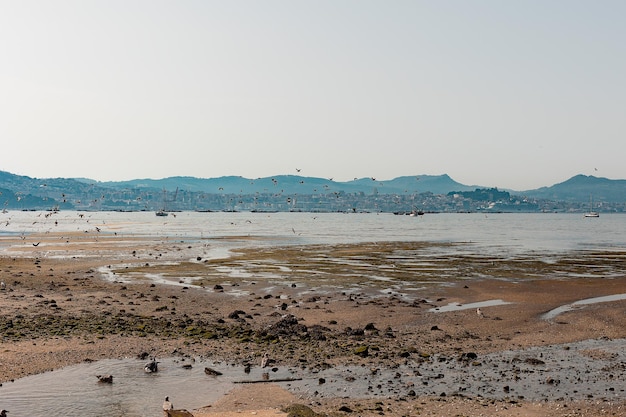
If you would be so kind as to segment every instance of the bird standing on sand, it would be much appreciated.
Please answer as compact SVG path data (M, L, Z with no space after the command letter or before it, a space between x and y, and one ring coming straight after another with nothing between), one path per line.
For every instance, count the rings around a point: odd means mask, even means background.
M269 358L269 356L267 352L263 355L261 362L261 367L264 368L267 366L268 366Z
M164 412L164 416L168 417L168 411L174 409L173 404L170 402L169 397L165 397L165 399L162 407Z
M476 308L478 309L476 311L479 318L483 318L484 317L482 312L480 308Z
M1 410L0 411L0 417L7 417L7 415L8 411L3 409Z
M6 285L5 282L1 281L3 282L0 282L0 290L4 290L6 289Z

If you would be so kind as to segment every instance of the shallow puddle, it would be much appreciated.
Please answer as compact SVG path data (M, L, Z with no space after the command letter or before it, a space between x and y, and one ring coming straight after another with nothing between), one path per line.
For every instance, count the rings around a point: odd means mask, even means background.
M455 303L451 303L445 306L438 307L432 308L427 311L431 312L449 312L480 308L481 307L488 307L502 305L510 304L510 302L507 302L500 299L494 300L489 300L478 302L465 304Z
M410 356L394 366L386 367L356 365L335 367L318 371L284 367L262 368L253 366L248 375L243 367L192 359L162 359L157 374L148 374L143 371L144 362L136 359L105 360L77 365L5 383L0 388L0 407L9 410L11 417L62 417L70 416L93 417L152 417L161 415L164 396L169 396L175 407L191 410L212 404L241 382L273 381L301 398L339 397L362 398L398 398L427 395L459 395L499 399L514 398L533 401L598 399L623 400L626 396L623 382L626 375L626 339L596 339L564 345L545 346L481 355L468 353L464 356L433 355L428 357ZM113 384L99 383L96 377L100 374L113 374ZM220 371L223 375L215 377L204 374L205 366ZM191 369L182 368L184 364L192 365Z
M549 311L541 316L543 320L552 320L557 316L563 313L574 310L574 309L581 308L585 305L607 302L611 302L615 301L626 300L626 294L616 294L612 295L604 296L580 300L573 303L561 306Z
M234 387L234 381L254 378L262 379L261 369L252 369L251 374L245 374L242 367L234 367L198 361L171 359L159 359L159 371L155 373L147 373L142 369L146 361L135 359L110 359L76 365L4 383L0 388L0 408L8 409L11 417L26 416L30 417L41 416L50 417L63 416L100 417L104 416L151 417L161 415L163 399L168 395L176 408L195 409L212 403ZM113 384L100 383L96 375L113 375ZM218 377L209 376L203 371L207 366L224 374ZM184 369L185 364L191 365L191 369ZM273 373L272 378L278 377Z

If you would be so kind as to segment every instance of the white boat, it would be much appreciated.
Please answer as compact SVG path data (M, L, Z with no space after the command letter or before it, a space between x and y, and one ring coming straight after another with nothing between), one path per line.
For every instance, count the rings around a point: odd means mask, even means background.
M593 210L592 196L590 196L590 211L584 214L584 217L596 218L599 217L599 213Z
M156 211L156 216L168 216L168 212L166 210L167 197L167 192L164 188L163 190L163 208ZM177 195L178 189L178 188L177 188L176 193Z

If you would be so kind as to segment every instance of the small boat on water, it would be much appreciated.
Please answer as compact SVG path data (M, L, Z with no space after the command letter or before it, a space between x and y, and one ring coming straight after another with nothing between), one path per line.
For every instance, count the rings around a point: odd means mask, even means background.
M413 217L417 216L421 216L424 215L424 211L422 210L413 210L408 212L402 211L397 211L392 214L397 215L405 215Z
M599 213L593 210L593 207L592 198L590 195L590 211L584 214L584 217L595 218L599 217Z
M156 216L168 216L168 213L164 210L162 209L155 212Z

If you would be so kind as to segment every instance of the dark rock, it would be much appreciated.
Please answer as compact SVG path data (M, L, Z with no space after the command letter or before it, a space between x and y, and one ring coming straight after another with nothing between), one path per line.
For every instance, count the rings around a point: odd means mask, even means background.
M363 336L365 333L363 329L352 329L351 327L347 327L344 331L346 335L351 336Z
M532 365L544 365L545 363L545 362L539 359L535 358L528 358L523 361L526 363Z
M557 385L561 382L560 381L559 379L556 379L550 376L548 376L545 381L547 383L545 384L553 385Z
M308 330L307 326L298 323L298 319L292 315L286 315L282 316L280 320L266 329L265 335L277 338L281 336L287 336L292 337L296 336L300 337L304 336L308 338L309 337Z
M212 376L218 376L222 375L222 372L218 371L208 367L204 367L206 368L204 370L205 374Z
M466 352L464 353L463 353L459 356L458 361L465 362L473 361L477 359L477 354L473 352Z
M236 310L232 312L228 315L228 318L233 319L239 319L239 315L243 315L247 314L243 311L241 310Z
M107 383L111 384L113 381L113 376L109 374L110 375L97 375L98 381L102 383Z

